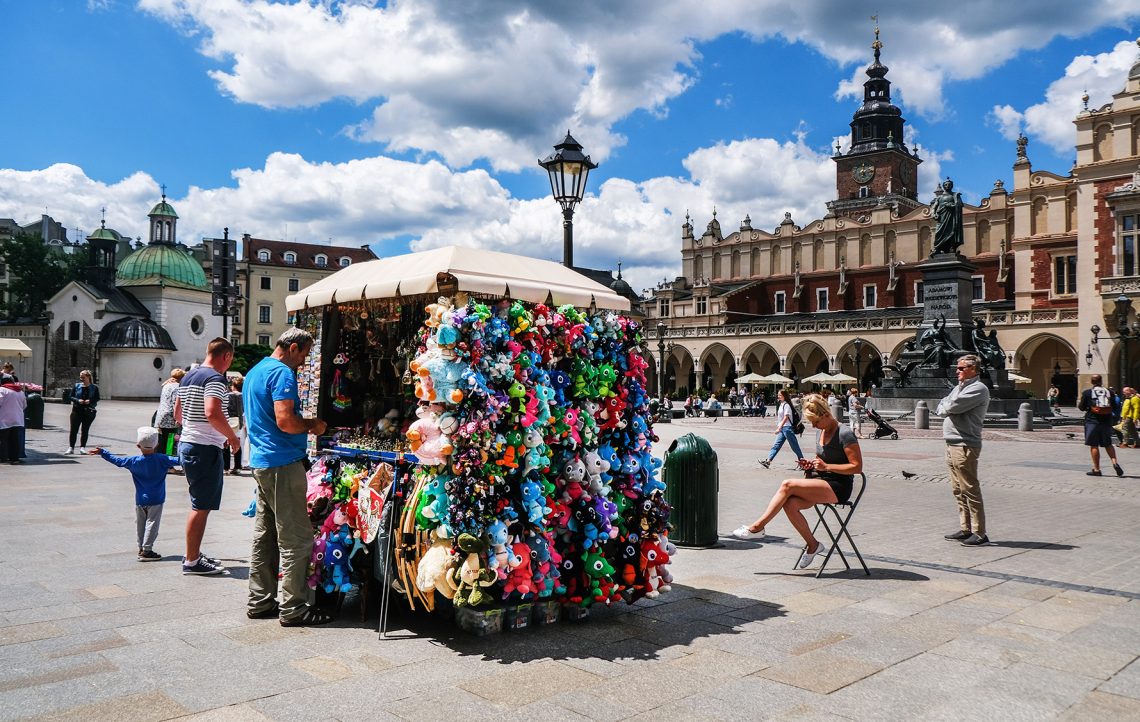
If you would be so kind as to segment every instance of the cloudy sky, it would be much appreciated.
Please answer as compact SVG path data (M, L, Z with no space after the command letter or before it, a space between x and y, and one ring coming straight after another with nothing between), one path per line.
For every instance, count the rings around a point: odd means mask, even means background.
M781 0L580 0L574 4L501 0L372 2L364 0L0 0L6 34L0 52L7 103L0 120L0 215L26 224L45 212L86 236L107 208L107 225L128 235L145 235L147 211L165 187L179 214L182 241L230 233L344 245L371 244L381 256L455 243L561 259L561 217L537 162L570 129L601 167L591 175L589 194L575 215L576 263L613 269L618 259L637 290L679 273L679 228L688 209L701 230L715 208L727 230L749 213L754 227L774 228L788 210L800 225L823 215L834 190L833 147L845 139L871 53L876 3ZM1124 0L1037 0L1029 13L1017 3L959 2L906 4L878 18L894 96L908 121L908 143L920 145L922 198L947 174L975 202L1000 178L1009 183L1017 133L1026 132L1033 166L1066 174L1074 160L1072 120L1087 89L1091 108L1109 101L1136 60L1140 6Z

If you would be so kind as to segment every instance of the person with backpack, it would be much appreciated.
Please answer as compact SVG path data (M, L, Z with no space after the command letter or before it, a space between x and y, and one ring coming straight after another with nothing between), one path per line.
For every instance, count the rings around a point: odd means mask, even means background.
M796 435L803 432L804 428L799 413L790 402L788 390L781 389L777 394L778 407L776 412L777 424L774 443L766 459L762 459L759 463L767 469L785 442L787 442L792 450L801 461L805 458L800 448Z
M1112 394L1102 386L1103 378L1099 373L1091 376L1092 387L1083 391L1077 408L1085 413L1085 445L1089 447L1092 465L1092 469L1086 474L1090 476L1102 476L1100 465L1100 447L1104 448L1111 460L1117 476L1123 476L1123 470L1117 462L1116 452L1113 446L1113 423L1114 411Z

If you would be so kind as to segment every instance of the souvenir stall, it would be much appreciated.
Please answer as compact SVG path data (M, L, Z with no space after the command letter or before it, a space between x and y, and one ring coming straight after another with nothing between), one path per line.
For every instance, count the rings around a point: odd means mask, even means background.
M590 606L655 596L669 589L668 507L655 456L640 325L622 314L629 301L561 264L491 251L451 247L353 265L286 299L289 312L319 340L299 376L306 410L329 422L329 433L313 441L309 499L316 536L311 583L328 591L346 589L368 568L383 580L383 595L398 594L413 610L455 609L461 626L480 633L586 615ZM372 547L374 562L359 563Z

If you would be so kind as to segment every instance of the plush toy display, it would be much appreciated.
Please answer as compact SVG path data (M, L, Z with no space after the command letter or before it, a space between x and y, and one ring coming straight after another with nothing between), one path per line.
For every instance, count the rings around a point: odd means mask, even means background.
M426 592L435 589L459 606L547 597L585 606L656 595L669 589L669 510L659 472L662 464L650 451L656 439L651 425L639 323L612 312L588 314L566 304L556 309L517 301L486 305L472 300L456 308L444 297L427 307L408 377L420 402L419 416L406 433L427 478L413 500L417 527L432 534L420 563L417 587Z

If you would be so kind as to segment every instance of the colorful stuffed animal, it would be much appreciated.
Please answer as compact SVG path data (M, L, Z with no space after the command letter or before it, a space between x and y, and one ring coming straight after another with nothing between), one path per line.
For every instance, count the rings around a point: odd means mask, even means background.
M326 593L350 591L352 587L350 576L352 569L350 560L351 536L348 526L345 525L326 540L324 561L327 573L324 589Z
M450 438L445 436L440 428L441 414L444 407L440 404L422 405L416 411L418 418L405 433L412 451L423 465L432 466L444 463L445 456L449 455L453 449Z
M459 536L457 541L460 551L466 555L462 563L451 573L457 590L453 598L453 603L457 606L479 606L492 600L483 590L495 583L497 576L483 565L483 556L486 552L486 543L472 534L464 533Z
M525 599L532 595L535 591L532 575L530 562L531 558L530 549L527 544L520 541L511 545L512 557L516 562L505 580L504 587L503 599L507 599L511 593L516 593Z
M452 549L452 540L441 536L433 532L431 545L421 558L417 570L416 585L422 592L430 592L434 589L449 599L453 598L455 593L454 587L446 581L458 563L458 557Z

